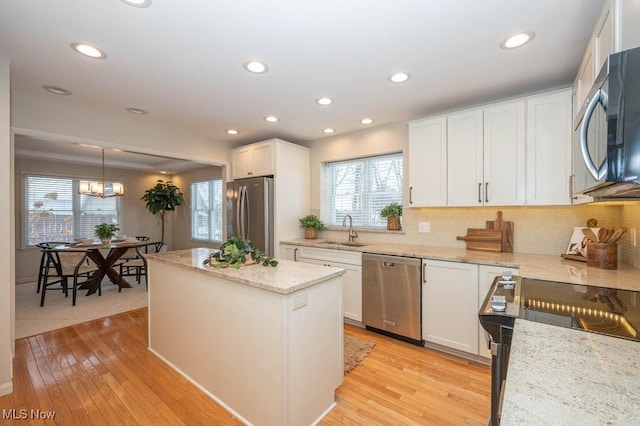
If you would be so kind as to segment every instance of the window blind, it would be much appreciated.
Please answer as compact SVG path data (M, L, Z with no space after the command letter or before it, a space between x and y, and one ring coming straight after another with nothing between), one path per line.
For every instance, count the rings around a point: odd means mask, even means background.
M191 231L192 239L212 241L222 241L222 210L223 206L222 179L210 180L212 181L195 182L191 184L191 204L192 219Z
M333 225L342 225L345 215L351 215L354 225L372 227L386 227L386 219L380 217L380 210L386 205L392 202L402 203L403 162L401 153L342 161L324 163L324 190L321 206L321 218L325 223Z
M120 198L101 198L77 194L79 179L73 178L27 175L24 178L23 241L24 246L32 246L38 243L48 241L71 241L77 238L89 238L94 237L94 226L101 223L120 223Z

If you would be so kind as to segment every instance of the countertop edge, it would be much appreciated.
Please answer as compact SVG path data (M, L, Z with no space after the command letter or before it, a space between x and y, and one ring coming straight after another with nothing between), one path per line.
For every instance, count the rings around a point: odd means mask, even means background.
M239 269L229 268L221 268L217 269L210 266L187 264L178 260L175 251L147 255L148 259L175 266L187 270L224 279L230 281L249 286L284 295L290 294L343 275L346 271L342 268L326 267L319 267L316 265L307 265L310 267L322 268L322 275L310 278L305 277L304 281L295 283L287 287L280 287L269 284L266 280L254 278L252 279L242 275L247 270L244 268L265 268L264 272L271 270L282 267L282 262L290 262L285 260L280 261L279 265L275 267L258 265L248 265ZM184 253L200 249L187 249L178 251Z
M456 262L499 267L519 269L519 275L527 278L601 287L640 291L640 269L621 262L616 270L607 270L587 266L586 262L565 259L558 255L523 253L502 253L485 251L467 250L463 248L437 247L412 244L384 243L372 243L358 247L321 243L325 240L292 239L280 242L284 245L377 254L403 256L432 260Z

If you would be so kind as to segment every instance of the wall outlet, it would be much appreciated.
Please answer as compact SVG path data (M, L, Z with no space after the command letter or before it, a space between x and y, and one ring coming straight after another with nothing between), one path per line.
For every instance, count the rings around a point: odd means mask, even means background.
M308 305L308 293L298 295L294 296L293 301L293 306L292 310L296 310Z
M430 227L430 222L419 222L419 233L429 233L431 232Z
M632 247L636 247L637 243L636 238L636 230L635 228L631 228L629 233L630 243Z

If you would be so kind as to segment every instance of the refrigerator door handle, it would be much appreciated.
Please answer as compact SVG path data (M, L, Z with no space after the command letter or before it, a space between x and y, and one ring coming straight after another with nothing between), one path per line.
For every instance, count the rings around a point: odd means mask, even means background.
M249 197L247 188L245 185L244 189L244 193L243 208L244 209L242 217L243 217L243 238L247 238L250 233L249 202ZM245 218L245 214L246 216L246 231L245 228L245 222L244 224Z
M236 213L236 222L238 229L238 237L244 237L244 225L243 221L244 209L244 192L245 188L244 186L240 186L238 191L238 195Z

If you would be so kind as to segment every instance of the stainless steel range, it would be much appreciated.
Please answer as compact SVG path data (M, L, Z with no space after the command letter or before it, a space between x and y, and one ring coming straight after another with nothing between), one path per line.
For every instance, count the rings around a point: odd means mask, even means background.
M640 292L523 278L504 275L496 277L478 314L480 323L490 336L492 357L491 410L490 425L499 425L502 394L506 377L513 329L516 318L587 331L640 342Z

